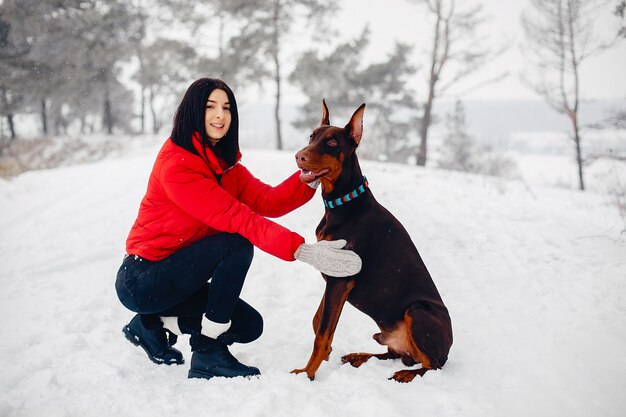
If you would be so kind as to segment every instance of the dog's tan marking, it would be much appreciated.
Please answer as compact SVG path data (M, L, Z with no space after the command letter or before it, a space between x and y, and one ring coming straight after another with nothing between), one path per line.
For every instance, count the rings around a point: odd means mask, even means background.
M431 362L429 358L420 348L415 342L410 331L412 322L412 318L408 311L407 312L404 318L405 328L407 332L407 340L410 345L411 356L415 361L417 363L422 363L422 369L432 369Z
M320 182L324 193L329 193L333 191L335 182L341 174L345 155L341 152L339 159L329 155L323 155L320 159L319 166L327 168L330 168L330 173L320 178Z
M390 350L399 354L404 355L412 356L412 345L408 328L404 320L397 323L396 327L390 331L384 331L376 335L375 340L382 345L388 346Z

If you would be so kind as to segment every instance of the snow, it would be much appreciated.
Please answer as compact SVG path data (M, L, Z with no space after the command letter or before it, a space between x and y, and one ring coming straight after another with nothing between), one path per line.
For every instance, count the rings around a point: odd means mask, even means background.
M123 257L125 238L136 214L161 137L99 162L28 173L0 182L0 281L0 326L3 332L0 354L4 361L0 375L0 416L170 416L174 415L249 416L371 416L389 415L458 416L622 416L626 410L626 354L626 239L619 213L606 195L539 186L425 168L361 161L375 196L405 225L431 272L453 319L454 343L446 366L406 385L386 379L404 366L398 361L370 361L358 369L340 363L340 356L354 351L384 351L370 337L378 330L371 320L351 306L345 307L335 336L330 360L322 364L314 381L288 371L305 365L313 348L311 321L323 292L323 280L308 264L283 262L257 250L242 296L265 316L265 332L258 341L231 349L242 362L259 367L263 375L257 379L188 380L187 375L190 352L185 335L177 343L188 363L181 366L157 366L122 336L121 328L133 315L116 300L114 277ZM274 185L294 171L293 153L244 149L244 163L258 177ZM311 241L324 208L319 193L310 203L278 221Z

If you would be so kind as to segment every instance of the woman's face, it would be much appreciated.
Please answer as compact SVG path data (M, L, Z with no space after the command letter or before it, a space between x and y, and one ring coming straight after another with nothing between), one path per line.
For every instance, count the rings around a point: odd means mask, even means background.
M211 92L208 98L206 105L205 122L205 126L206 132L212 144L215 145L225 136L230 126L231 122L230 104L226 92L220 89L216 89Z

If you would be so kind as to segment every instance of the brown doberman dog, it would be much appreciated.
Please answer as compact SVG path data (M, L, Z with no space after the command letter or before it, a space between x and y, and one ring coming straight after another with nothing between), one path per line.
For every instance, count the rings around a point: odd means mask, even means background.
M382 331L373 336L378 343L387 346L388 352L381 354L355 353L344 356L342 360L358 367L372 357L380 359L400 359L407 367L421 362L422 368L397 371L390 379L402 382L410 382L418 375L423 376L428 369L439 369L446 363L453 338L449 314L431 277L408 233L398 220L375 199L361 170L356 153L362 134L365 103L358 108L344 128L330 126L328 108L323 100L323 115L320 126L313 131L308 145L295 154L303 182L320 181L326 212L315 232L318 240L346 239L346 247L356 252L362 258L362 269L356 276L341 278L322 275L326 282L325 292L313 320L315 340L312 354L305 368L291 371L295 373L305 372L312 381L323 359L328 359L334 334L343 306L346 301L373 319Z

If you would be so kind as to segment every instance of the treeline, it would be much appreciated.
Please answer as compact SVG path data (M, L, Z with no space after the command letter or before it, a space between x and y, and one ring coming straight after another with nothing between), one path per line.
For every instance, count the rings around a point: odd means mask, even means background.
M372 35L367 28L353 39L339 39L334 29L336 12L343 2L330 0L4 0L0 5L0 137L4 146L19 136L18 115L36 115L42 136L62 135L70 131L91 132L157 132L165 125L182 93L191 81L202 76L221 77L238 92L255 85L262 86L273 95L276 148L283 149L280 111L285 83L298 87L307 99L294 123L295 127L310 127L319 122L321 97L328 97L332 113L350 114L360 102L368 102L369 140L370 154L406 161L409 153L418 165L426 165L430 127L436 122L433 110L435 101L463 81L466 91L499 79L507 74L492 74L489 79L481 78L483 68L504 50L478 2L457 2L453 0L407 0L407 4L415 2L416 23L428 28L430 36L423 39L408 39L379 54L376 62L368 62L364 55ZM570 16L571 27L579 27L581 0L532 2L542 15ZM592 25L587 21L580 33L572 32L546 53L561 57L586 40ZM560 81L576 72L557 61ZM546 31L564 27L563 20L546 22ZM624 2L620 0L614 14L623 19ZM545 58L539 65L539 76L547 75ZM294 55L293 42L305 45ZM463 99L457 88L454 98ZM286 46L288 41L292 46L288 54Z
M448 81L455 82L479 68L490 56L490 51L473 43L482 11L479 6L463 10L443 10L424 2L432 20L434 43L431 63L425 63L424 68L433 68L428 76L428 98L420 104L415 95L423 86L409 85L410 78L420 67L410 63L413 43L397 44L387 53L381 54L378 62L368 63L363 55L372 37L368 29L355 38L336 43L332 17L341 3L330 0L218 0L207 2L184 0L60 0L56 1L6 0L0 6L0 111L3 136L15 139L19 133L16 116L22 114L38 115L42 135L61 135L72 129L86 133L101 131L108 133L158 131L164 124L163 115L168 115L190 81L201 76L221 77L239 91L250 85L262 85L272 92L275 104L276 148L283 148L279 110L285 83L298 86L308 99L295 126L310 126L319 121L320 98L329 97L334 113L347 113L360 103L367 100L369 120L375 120L372 137L387 138L371 144L390 154L406 154L405 141L393 141L392 137L402 137L419 132L424 143L432 119L432 103L449 85L438 87L445 65L456 65ZM304 48L296 57L285 53L285 42L301 36L310 36L314 42L302 38L303 45L317 45L312 49ZM139 94L129 89L129 81L138 86Z
M7 0L0 7L0 110L6 121L6 126L11 138L17 137L16 114L39 114L43 135L65 133L72 123L79 123L82 132L104 129L112 134L114 126L124 130L130 129L133 100L133 94L120 82L120 64L129 60L136 52L136 46L141 42L141 29L136 10L127 8L122 2L70 1Z
M6 0L0 6L0 113L3 117L3 132L12 138L18 137L16 116L20 114L39 114L42 135L63 135L71 126L82 132L104 131L110 134L117 130L127 132L134 130L158 132L163 125L162 110L180 97L181 92L195 77L206 76L221 77L237 89L250 84L275 84L277 108L280 104L281 83L285 77L281 53L284 41L290 35L294 22L309 22L322 19L324 15L333 10L331 0L222 0L207 2L184 0L62 0L58 1ZM129 88L129 81L139 86L140 94L134 94ZM282 141L278 130L277 147L282 148ZM275 116L280 125L278 109Z

